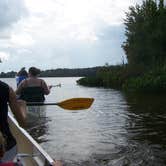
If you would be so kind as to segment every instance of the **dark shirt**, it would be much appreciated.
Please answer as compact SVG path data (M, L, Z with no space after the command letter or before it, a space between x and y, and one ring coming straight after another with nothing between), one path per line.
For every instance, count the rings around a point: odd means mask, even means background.
M36 87L24 87L21 92L20 99L24 100L28 102L44 102L45 98L44 96L44 92L43 88L39 86L34 86Z
M7 119L8 115L8 110L9 94L9 86L5 83L1 81L0 82L0 129L3 135L6 140L7 144L6 146L6 150L8 150L14 146L15 144L16 146L16 142L10 131L8 121Z

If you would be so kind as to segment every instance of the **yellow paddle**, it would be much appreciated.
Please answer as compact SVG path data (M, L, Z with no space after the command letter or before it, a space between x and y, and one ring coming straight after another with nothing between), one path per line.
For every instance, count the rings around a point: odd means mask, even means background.
M94 100L93 98L70 98L72 99L68 99L57 103L52 103L36 102L27 102L26 104L29 106L35 106L40 105L38 106L45 105L56 105L64 109L71 110L77 110L88 109L92 104Z

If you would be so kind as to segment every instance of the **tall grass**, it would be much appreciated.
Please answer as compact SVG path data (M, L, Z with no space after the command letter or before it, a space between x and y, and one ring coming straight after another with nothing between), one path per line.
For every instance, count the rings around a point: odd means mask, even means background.
M148 69L147 67L139 65L139 66L118 65L118 66L103 67L103 68L98 71L94 77L86 77L79 80L78 79L78 84L84 85L87 86L103 86L101 87L120 89L132 91L166 91L166 66L159 66L152 69Z

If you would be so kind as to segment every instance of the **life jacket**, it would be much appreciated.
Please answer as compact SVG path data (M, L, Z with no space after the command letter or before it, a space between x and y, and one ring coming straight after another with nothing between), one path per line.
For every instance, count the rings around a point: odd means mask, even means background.
M16 141L14 137L12 135L9 128L8 119L8 110L9 94L9 86L5 83L1 81L0 82L0 129L6 141L6 145L5 147L6 151L7 151L16 145Z
M43 88L38 86L33 86L35 87L27 87L23 88L21 92L20 99L24 100L28 102L44 102L45 98L44 96L44 92Z
M17 88L21 82L22 81L28 77L26 76L17 76L16 78Z

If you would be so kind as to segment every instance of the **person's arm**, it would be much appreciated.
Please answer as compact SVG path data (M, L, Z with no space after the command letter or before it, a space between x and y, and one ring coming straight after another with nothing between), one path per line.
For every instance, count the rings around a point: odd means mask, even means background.
M10 108L16 119L20 125L20 126L24 127L25 126L26 116L26 105L25 101L21 100L17 100L16 97L16 95L12 88L10 88L9 91L9 104Z
M44 94L47 95L50 93L50 88L51 90L52 86L47 86L46 82L43 80L42 81L42 87L44 90Z

